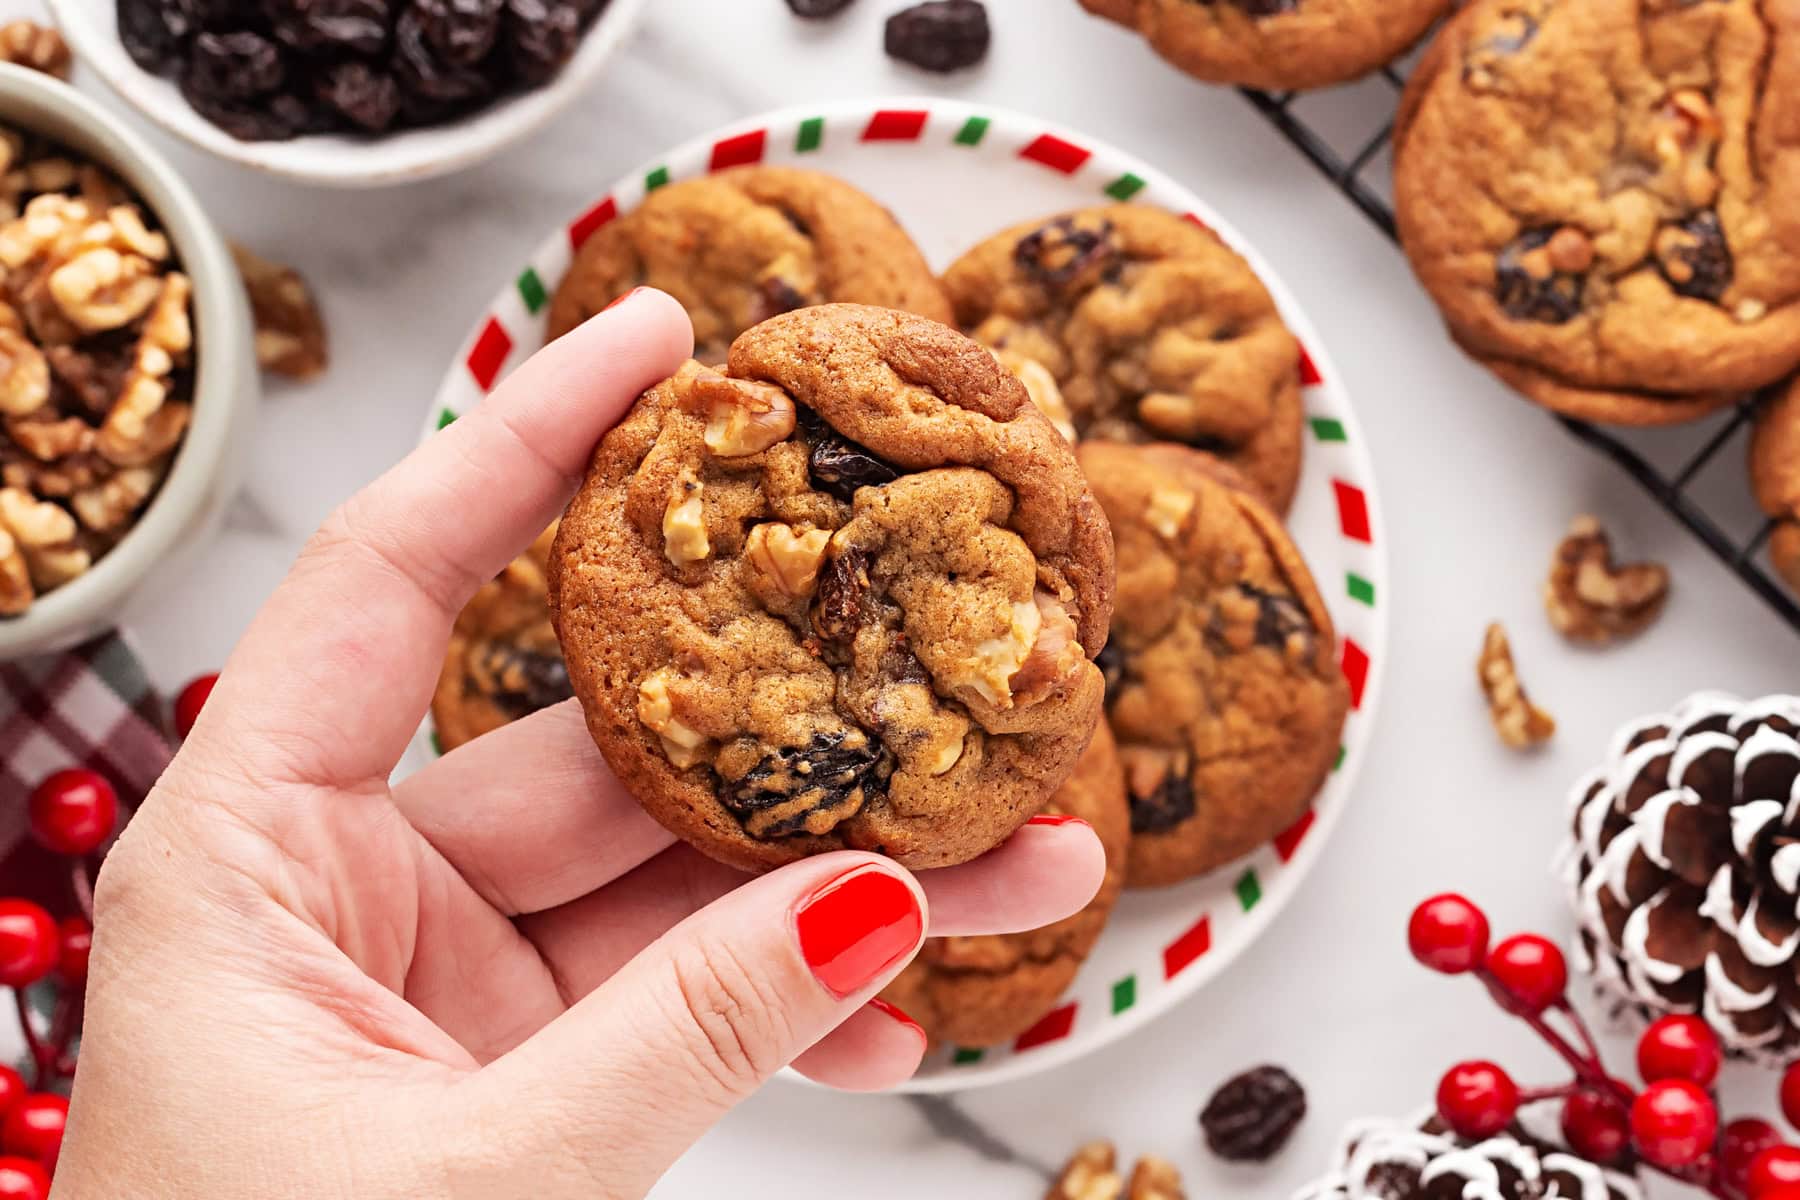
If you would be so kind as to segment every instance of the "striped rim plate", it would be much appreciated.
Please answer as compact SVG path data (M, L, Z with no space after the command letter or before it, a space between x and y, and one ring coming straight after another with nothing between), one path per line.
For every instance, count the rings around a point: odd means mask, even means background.
M771 163L812 167L845 178L889 206L939 268L984 236L1002 227L1066 209L1110 201L1158 205L1181 213L1213 231L1252 262L1304 347L1296 369L1302 376L1307 429L1305 473L1289 521L1333 613L1353 704L1333 773L1308 816L1243 861L1178 887L1127 894L1083 971L1059 1006L1011 1045L979 1051L945 1047L933 1053L906 1090L946 1091L1017 1078L1071 1060L1135 1029L1219 975L1271 922L1315 862L1348 800L1373 721L1387 642L1388 574L1381 514L1369 456L1346 391L1306 315L1259 255L1191 191L1136 158L1079 134L1001 110L932 98L786 108L676 148L635 171L545 239L516 270L464 343L427 416L426 437L468 409L541 343L547 298L585 238L670 182L744 164ZM427 726L417 748L427 756L434 740Z

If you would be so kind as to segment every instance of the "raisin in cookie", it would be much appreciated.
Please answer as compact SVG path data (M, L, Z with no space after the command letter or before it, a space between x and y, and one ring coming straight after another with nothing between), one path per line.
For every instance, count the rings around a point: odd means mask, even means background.
M553 524L520 556L479 589L456 619L431 710L441 749L447 751L518 718L573 696L560 648L550 620L546 596L546 561L557 529Z
M1749 469L1752 486L1761 508L1776 522L1768 540L1768 554L1774 567L1790 588L1800 593L1800 381L1791 385L1758 414L1751 441Z
M1015 227L978 245L950 267L943 278L961 324L972 336L1000 353L1016 371L1021 360L1034 360L1050 373L1082 438L1179 441L1212 450L1250 477L1277 509L1286 510L1299 476L1302 439L1298 344L1282 322L1271 297L1246 262L1209 231L1168 211L1119 204L1071 213Z
M547 333L554 340L635 286L653 286L670 294L686 308L696 334L696 357L707 363L723 362L731 342L745 330L771 316L810 305L839 301L891 307L949 323L950 307L923 256L893 217L870 197L836 178L808 171L777 167L743 167L658 188L630 213L601 227L584 242L551 301Z
M1397 126L1395 192L1400 231L1408 256L1459 343L1532 399L1557 411L1610 423L1653 424L1689 419L1800 367L1800 7L1743 0L1583 0L1474 0L1443 28L1411 81Z
M833 304L777 316L736 340L725 373L691 364L647 393L601 444L583 486L565 515L551 561L551 609L592 734L609 763L658 821L718 860L756 870L844 846L884 852L915 868L967 861L1006 838L1064 781L1097 722L1105 685L1090 657L1104 644L1111 610L1112 548L1104 517L1066 444L987 351L943 325L887 309Z
M1183 880L1251 852L1301 816L1330 770L1347 710L1348 687L1338 668L1332 624L1302 559L1275 517L1230 471L1202 453L1171 445L1133 446L1088 442L1077 455L1112 523L1119 558L1112 638L1099 660L1107 676L1107 713L1125 766L1133 831L1127 881L1133 886L1157 886Z
M1327 86L1360 77L1404 54L1451 5L1451 0L1080 0L1085 9L1139 32L1162 57L1199 79L1279 91Z
M1123 885L1130 824L1122 770L1112 736L1102 721L1072 774L1046 805L1044 812L1080 817L1092 826L1105 848L1107 867L1101 887L1087 907L1072 916L1036 930L1013 934L928 939L917 958L885 989L882 996L918 1021L933 1041L968 1047L992 1046L1017 1038L1051 1009L1069 985L1104 928Z

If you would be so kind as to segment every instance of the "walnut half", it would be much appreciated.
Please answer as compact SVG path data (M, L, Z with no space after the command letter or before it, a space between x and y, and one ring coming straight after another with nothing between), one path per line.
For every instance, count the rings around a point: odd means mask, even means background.
M1081 1146L1068 1162L1047 1195L1046 1200L1186 1200L1180 1173L1169 1161L1149 1154L1139 1158L1128 1180L1118 1172L1116 1151L1110 1142L1096 1141Z
M1656 620L1665 605L1669 589L1669 573L1662 564L1647 562L1622 565L1614 563L1609 537L1595 517L1581 515L1572 524L1557 549L1544 590L1544 603L1552 626L1565 637L1578 642L1601 644L1640 633Z
M1492 724L1504 744L1515 749L1527 749L1543 743L1553 736L1556 726L1554 718L1531 702L1519 680L1507 637L1502 626L1496 622L1487 628L1478 665L1478 677L1488 702Z

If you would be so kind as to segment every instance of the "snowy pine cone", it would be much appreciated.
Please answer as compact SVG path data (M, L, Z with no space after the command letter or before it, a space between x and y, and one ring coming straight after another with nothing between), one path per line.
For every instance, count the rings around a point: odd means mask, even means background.
M1774 696L1748 702L1704 692L1682 702L1673 712L1637 721L1618 733L1606 763L1576 784L1568 874L1579 927L1575 958L1607 996L1651 1013L1699 1012L1735 1052L1774 1056L1790 1052L1800 1041L1800 976L1794 956L1800 948L1800 795L1794 786L1800 775L1800 696Z
M1334 1170L1323 1179L1297 1193L1293 1200L1642 1200L1642 1191L1630 1177L1602 1168L1518 1130L1476 1143L1468 1143L1441 1129L1432 1113L1405 1120L1374 1120L1355 1123L1346 1131Z

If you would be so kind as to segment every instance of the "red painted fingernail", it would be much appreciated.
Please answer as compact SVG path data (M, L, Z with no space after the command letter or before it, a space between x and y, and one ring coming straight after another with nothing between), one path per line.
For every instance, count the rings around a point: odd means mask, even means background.
M793 919L802 955L819 981L837 997L845 997L866 988L890 968L917 949L923 936L923 917L916 894L900 877L878 867L862 866L822 884L796 906Z
M619 306L647 289L645 286L638 286L618 297L608 304L603 311L608 311Z
M1028 826L1059 827L1073 824L1078 825L1090 825L1090 823L1076 816L1060 814L1043 813L1034 816L1027 822Z
M902 1009L887 1001L877 997L867 1002L870 1007L884 1014L917 1034L922 1043L927 1042L928 1037L923 1027Z

